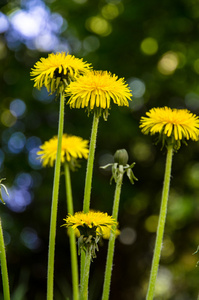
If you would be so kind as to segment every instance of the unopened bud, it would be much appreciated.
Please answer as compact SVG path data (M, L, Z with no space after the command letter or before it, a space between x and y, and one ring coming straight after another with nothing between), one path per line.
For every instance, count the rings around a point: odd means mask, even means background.
M119 163L117 164L121 165L125 166L127 164L128 160L128 154L126 150L124 149L119 149L121 150L117 150L114 155L114 159L115 163Z

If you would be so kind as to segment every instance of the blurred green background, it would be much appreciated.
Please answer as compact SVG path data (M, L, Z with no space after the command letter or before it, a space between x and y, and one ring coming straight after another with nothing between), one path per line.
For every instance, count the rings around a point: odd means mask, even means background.
M93 179L91 207L111 214L115 186L108 183L112 174L108 171L100 170L100 166L112 162L113 155L117 149L124 148L129 152L129 163L136 162L134 172L139 181L132 186L126 176L122 189L119 217L121 236L117 239L111 288L110 300L138 300L145 298L153 251L163 180L166 150L160 151L161 145L155 146L153 137L142 135L139 128L140 117L152 107L167 106L178 108L186 108L199 115L199 2L195 0L138 1L134 0L33 0L11 1L1 0L0 25L0 160L1 178L5 178L10 195L6 200L7 205L1 205L0 209L6 244L9 276L12 300L44 300L46 293L46 277L49 227L53 173L53 168L42 168L36 156L39 146L57 133L59 103L43 89L39 91L33 88L33 83L30 79L30 70L36 61L52 52L68 52L92 64L94 69L107 70L125 78L132 89L133 97L129 108L112 107L108 121L100 120ZM191 255L196 251L199 241L199 143L190 141L187 146L183 145L178 153L174 155L169 206L156 294L156 300L170 299L181 300L197 299L199 290L199 270L196 266L199 254ZM55 300L71 299L71 283L69 242L65 231L61 226L66 215L65 183L63 175L61 179L57 228L55 272ZM65 132L89 139L91 130L92 115L88 117L84 110L77 110L66 107L65 118ZM107 248L107 241L105 241L92 265L90 283L90 300L101 299L104 270ZM81 169L72 174L72 180L75 210L80 211L82 207L86 161L81 161Z

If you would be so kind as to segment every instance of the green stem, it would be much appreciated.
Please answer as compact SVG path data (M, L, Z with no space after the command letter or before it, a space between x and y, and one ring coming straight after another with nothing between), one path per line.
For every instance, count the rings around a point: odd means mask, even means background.
M111 231L109 240L107 257L106 266L104 283L102 296L102 300L108 300L110 291L111 278L113 263L114 251L115 245L115 241L116 233L115 235L116 227L117 226L113 226L113 232ZM117 221L118 217L119 206L121 190L123 177L123 173L122 170L119 174L116 185L113 208L112 214L113 218Z
M154 297L155 286L159 265L160 257L162 245L164 231L166 219L168 200L170 184L171 169L172 163L173 148L171 144L167 150L167 154L165 171L163 188L162 195L161 205L159 219L157 231L156 238L154 253L153 258L151 270L149 283L147 295L146 299L148 300L152 300Z
M77 250L76 248L76 240L74 230L71 228L69 228L70 243L71 261L72 282L73 286L73 300L79 300L79 289L78 270ZM72 216L74 213L73 205L72 190L71 185L70 172L68 163L65 163L65 174L66 190L67 206L68 214L69 212Z
M98 126L99 120L99 116L96 116L98 115L94 113L92 129L90 142L89 153L87 164L87 168L85 184L84 197L83 210L85 213L89 212L90 204L91 188L92 182L93 168L95 151L97 135Z
M54 278L54 265L55 249L56 227L57 218L58 200L59 186L60 178L61 156L62 138L63 134L64 120L64 103L65 105L64 96L64 92L60 93L60 107L59 116L58 137L58 142L56 159L55 164L54 174L53 191L52 195L51 216L50 225L49 242L48 263L47 285L47 300L53 300Z
M80 300L87 300L88 298L88 291L89 275L90 270L91 256L91 251L89 248L86 252L85 256L85 260L83 274L82 280L80 288Z
M93 168L95 152L97 135L99 121L99 117L98 115L94 113L92 128L90 141L89 154L87 163L87 167L85 183L84 198L83 209L84 213L90 212L89 211L90 207L91 189L92 182ZM81 251L81 278L80 283L82 282L83 278L82 279L83 274L85 259L85 255L84 251Z
M74 214L73 202L72 191L71 182L70 173L69 164L67 163L66 162L64 166L65 168L65 175L66 191L67 207L68 213L72 215Z
M10 300L9 282L8 275L7 267L6 256L5 247L4 243L3 232L1 222L1 218L0 220L0 256L1 270L2 276L3 288L4 300Z

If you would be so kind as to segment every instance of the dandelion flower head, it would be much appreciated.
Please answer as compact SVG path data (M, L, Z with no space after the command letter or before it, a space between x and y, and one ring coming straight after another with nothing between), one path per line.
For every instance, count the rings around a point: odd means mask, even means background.
M142 133L154 135L154 134L159 133L164 142L170 143L174 145L174 148L178 149L180 147L181 141L185 142L185 140L193 139L191 140L196 141L199 139L199 117L192 113L186 109L172 109L168 107L164 107L160 108L153 108L148 112L146 113L147 117L142 117L140 122L140 126Z
M115 225L118 223L112 218L114 217L110 216L106 213L100 212L96 212L91 210L87 213L81 212L77 212L73 215L69 214L66 219L64 219L66 222L65 226L68 227L72 227L74 231L76 228L80 230L81 227L90 229L94 228L97 236L98 234L99 236L100 228L102 231L104 227L111 229L113 225Z
M114 217L110 216L106 213L91 211L87 212L89 213L79 212L75 213L75 215L73 215L69 214L66 219L63 220L67 223L63 224L68 228L72 228L75 232L76 233L78 229L80 235L78 239L79 252L79 254L81 249L85 251L85 252L89 251L91 254L91 258L97 257L96 256L95 252L99 250L98 247L98 243L102 236L103 237L105 227L109 232L116 229L117 223L113 218Z
M67 162L71 162L71 160L84 158L87 159L89 151L88 146L88 140L83 140L81 137L64 134L63 133L62 142L61 157L61 161L62 163ZM37 152L37 156L38 155L42 162L43 167L47 166L53 166L56 159L58 140L57 136L56 136L47 141L42 145L40 147L41 150Z
M89 112L93 110L98 111L100 115L102 110L107 111L111 106L111 101L119 106L129 106L129 100L131 100L132 95L130 89L126 83L125 84L124 78L117 79L119 78L116 75L106 71L91 71L83 76L79 77L77 81L71 83L66 89L66 95L71 97L68 102L71 108L87 108Z
M39 89L43 86L47 87L48 92L54 93L55 91L59 91L63 87L65 88L70 82L74 80L79 76L85 74L90 68L90 64L83 62L83 59L76 58L75 56L61 52L63 53L58 53L54 54L54 53L49 54L47 58L41 58L39 62L38 60L32 69L30 75L35 77L31 80L35 80L34 87Z

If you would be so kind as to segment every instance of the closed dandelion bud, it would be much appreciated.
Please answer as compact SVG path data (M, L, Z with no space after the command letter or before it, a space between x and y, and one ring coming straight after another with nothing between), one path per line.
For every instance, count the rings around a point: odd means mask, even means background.
M117 150L114 155L114 162L120 164L118 165L123 165L123 166L127 165L128 159L128 154L126 150L124 149L119 149L121 150Z

